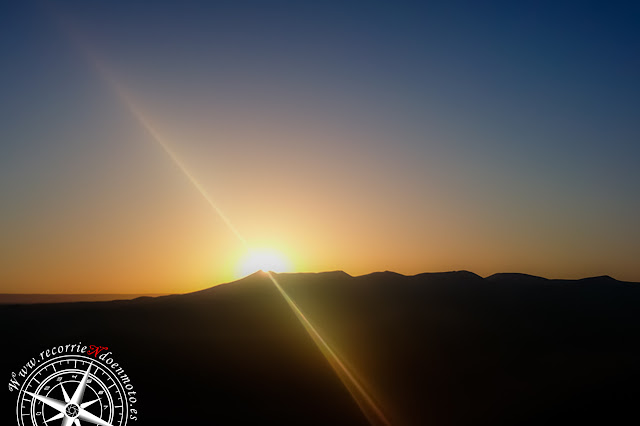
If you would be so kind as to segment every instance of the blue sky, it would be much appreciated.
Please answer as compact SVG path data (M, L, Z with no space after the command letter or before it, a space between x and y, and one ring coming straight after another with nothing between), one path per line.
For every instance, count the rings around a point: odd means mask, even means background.
M636 260L640 255L640 173L637 162L640 157L640 55L640 6L633 2L258 2L26 1L0 5L0 148L0 169L4 265L0 283L8 291L62 289L79 292L96 275L105 276L102 286L148 290L196 287L230 278L231 266L242 251L219 219L211 216L190 187L156 147L91 62L96 58L131 96L245 236L258 245L279 247L299 270L344 269L355 274L390 268L403 273L466 268L484 275L509 270L559 277L609 274L622 279L640 280ZM87 267L71 273L78 262Z

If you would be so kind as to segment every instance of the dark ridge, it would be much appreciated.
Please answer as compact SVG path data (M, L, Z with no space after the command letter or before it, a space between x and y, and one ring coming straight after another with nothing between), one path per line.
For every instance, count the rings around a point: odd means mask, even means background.
M524 283L541 283L550 281L546 278L527 274L519 273L497 273L485 278L488 282L503 283L501 282Z
M351 275L341 270L334 270L336 271L313 272L309 272L287 273L289 272L279 273L271 272L274 276L279 278L283 277L285 278L296 277L301 278L312 277L325 278L329 279L334 278L353 278Z
M405 275L395 272L386 270L384 271L380 271L367 274L354 277L360 279L375 278L373 279L387 278L391 277L392 278L406 277Z
M613 283L614 282L620 283L623 281L620 281L608 275L603 275L601 276L589 277L581 279L578 281L585 282L609 282Z
M232 286L240 286L253 285L261 283L266 283L269 279L267 273L261 270L259 270L250 275L235 281L214 285L214 286L193 292L188 293L180 295L182 297L189 297L201 295L206 295L214 293L217 291L224 291L225 288Z
M464 280L472 280L481 281L482 277L472 272L465 270L458 271L438 272L425 273L421 273L413 276L412 278L428 279L449 280L455 280L459 279Z
M157 294L0 294L0 305L17 304L45 304L60 303L83 302L106 302L124 300L132 300L142 298L149 298L161 296L166 294L159 293Z

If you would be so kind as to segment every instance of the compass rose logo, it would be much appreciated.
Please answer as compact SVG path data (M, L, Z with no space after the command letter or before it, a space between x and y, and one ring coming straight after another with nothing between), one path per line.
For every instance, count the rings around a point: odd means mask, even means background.
M136 421L138 412L133 407L137 400L132 384L121 366L108 356L110 352L98 357L98 351L88 351L79 345L66 345L56 348L63 350L42 352L40 358L34 358L21 369L18 375L14 373L9 385L11 391L18 390L16 413L18 426L126 426L128 421ZM74 351L76 346L79 353L65 354ZM20 383L19 377L25 377L24 383ZM59 356L50 357L51 352ZM93 353L94 357L84 355ZM69 352L69 346L73 346Z
M58 412L58 413L46 420L45 424L58 419L63 419L62 426L70 426L73 422L77 426L81 424L80 420L86 421L92 424L103 426L114 426L85 409L101 399L97 398L83 403L83 398L89 377L92 364L90 364L72 396L70 398L62 382L59 383L60 389L64 397L64 401L60 401L52 398L27 391L22 391L26 394L36 400Z

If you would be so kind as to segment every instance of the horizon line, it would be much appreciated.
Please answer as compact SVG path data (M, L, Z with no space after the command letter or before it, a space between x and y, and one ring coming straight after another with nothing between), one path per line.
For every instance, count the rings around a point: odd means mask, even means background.
M97 293L44 293L40 292L34 293L0 293L0 296L103 296L137 296L142 297L146 296L153 297L157 297L169 295L187 294L207 289L221 285L230 284L240 281L257 274L266 274L271 273L279 275L342 273L352 278L364 277L370 275L382 273L390 273L406 277L413 277L426 274L436 274L459 273L466 272L477 276L482 279L486 279L498 275L517 275L543 279L550 281L577 281L598 278L608 278L618 282L636 283L640 284L640 281L627 281L617 279L608 274L580 277L582 278L549 278L542 276L519 272L499 272L484 276L479 275L472 271L464 269L441 271L427 271L414 274L405 274L389 270L380 270L358 275L352 275L343 270L307 271L286 272L266 271L259 269L252 273L242 277L237 278L231 281L220 282L206 287L186 292L148 292L140 293L136 292L128 293L119 292L113 293L107 293L103 292Z

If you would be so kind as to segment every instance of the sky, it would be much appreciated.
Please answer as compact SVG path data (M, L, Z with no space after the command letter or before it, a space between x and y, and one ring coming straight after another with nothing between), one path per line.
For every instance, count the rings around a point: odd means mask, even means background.
M276 250L288 259L291 271L343 270L355 276L385 269L405 274L466 269L485 276L500 272L521 272L553 278L577 278L607 274L621 280L640 281L640 113L640 5L636 2L485 2L267 1L3 1L0 10L0 293L152 293L192 291L238 278L248 249ZM222 218L154 137L160 138L226 219Z

